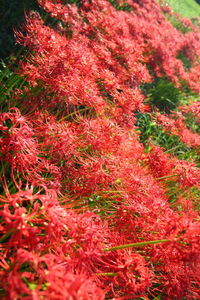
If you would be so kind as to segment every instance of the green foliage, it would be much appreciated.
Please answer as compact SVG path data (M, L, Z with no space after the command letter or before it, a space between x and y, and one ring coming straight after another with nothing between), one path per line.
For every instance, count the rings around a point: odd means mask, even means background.
M75 4L79 6L80 4L81 6L81 0L66 0L62 2L65 4Z
M185 17L192 18L198 16L200 16L200 5L197 4L195 0L186 0L182 1L174 0L165 0L165 2L171 6L175 12L176 12Z
M182 22L181 21L176 15L171 15L170 13L166 12L164 14L166 20L170 22L173 26L174 27L178 30L180 31L184 34L188 32L191 32L192 30L193 29ZM173 9L173 5L171 5L172 7Z
M140 141L146 146L147 152L149 149L151 141L154 144L166 149L166 152L170 152L176 156L180 159L191 161L196 161L196 163L199 163L199 156L194 149L193 149L186 145L181 142L179 137L172 134L167 134L167 133L163 131L162 126L158 126L155 122L152 121L152 117L150 114L146 113L137 113L136 115L137 121L136 126L138 126L138 130L140 133Z
M193 206L195 210L200 211L200 200L199 202L200 196L200 189L195 187L192 187L191 190L192 199L191 199L193 203Z
M12 98L13 92L16 89L21 89L24 84L25 86L25 80L19 75L13 72L11 67L7 66L6 66L4 62L2 62L0 68L0 108L1 112L6 112L9 108L10 107L14 107L15 105L15 100Z
M192 132L200 134L200 124L196 119L192 113L187 113L185 117L185 119L186 117L185 122L189 130L190 129Z
M191 61L187 58L183 51L180 51L177 56L177 59L180 59L183 64L185 70L188 71L189 71L192 66L192 65Z
M146 95L150 103L154 105L161 111L168 113L172 110L176 109L176 107L180 104L181 98L181 93L179 89L174 86L174 84L164 77L160 78L159 76L154 82L150 83L144 84L141 88Z
M115 0L109 0L110 3L118 10L127 11L129 12L133 10L133 9L129 4L124 1L124 3L120 4Z
M188 32L191 32L192 30L192 29L184 24L180 21L174 16L167 16L166 18L176 29L180 31L184 34Z

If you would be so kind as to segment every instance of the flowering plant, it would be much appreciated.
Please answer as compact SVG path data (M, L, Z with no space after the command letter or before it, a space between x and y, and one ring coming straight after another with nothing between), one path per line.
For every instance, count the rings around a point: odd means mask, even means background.
M194 159L187 161L169 152L151 139L142 144L137 123L137 114L150 113L154 119L153 125L170 134L180 137L180 141L198 153L200 143L198 134L187 128L185 115L189 112L199 118L199 102L181 106L173 113L168 106L168 116L153 105L157 101L146 95L144 86L166 77L185 99L187 88L197 94L200 90L199 78L200 30L190 22L175 16L171 10L153 0L137 1L123 1L89 0L75 1L73 5L60 0L37 0L41 7L53 18L58 20L56 27L48 25L38 13L32 12L26 17L25 29L17 33L17 41L30 49L28 57L20 66L20 72L29 84L12 94L18 104L0 115L1 148L0 155L3 167L1 177L4 190L0 200L1 233L1 250L0 275L2 286L2 299L152 299L161 295L162 299L197 299L199 295L199 256L200 236L199 215L196 206L200 177L198 162ZM188 22L191 30L186 32L175 28L170 22L169 16L177 17L183 27ZM180 52L191 64L187 69L180 57Z

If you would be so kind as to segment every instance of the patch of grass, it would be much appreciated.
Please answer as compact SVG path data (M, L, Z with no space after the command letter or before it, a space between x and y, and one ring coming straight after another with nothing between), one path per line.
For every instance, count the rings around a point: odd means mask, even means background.
M129 12L133 10L133 9L129 4L124 1L124 3L120 4L115 0L109 0L110 3L118 10L127 11Z
M186 117L185 122L188 128L189 129L194 133L200 134L200 124L197 120L192 113L187 113L185 117Z
M187 71L189 71L191 69L192 65L191 61L187 58L183 51L180 51L177 56L177 59L180 59L183 64L184 69Z
M168 152L174 155L178 158L184 160L190 161L194 161L196 164L200 164L199 157L199 156L195 149L193 149L181 142L179 137L169 133L164 132L162 128L162 126L158 126L152 119L151 115L147 113L137 113L136 115L137 121L136 125L138 126L138 130L140 133L140 141L145 145L147 152L149 149L149 147L151 143L152 143L159 146L163 148Z
M176 12L183 16L183 17L192 18L200 16L200 5L194 0L166 0L165 2L171 6L175 12Z
M13 107L17 105L16 104L14 98L12 98L13 93L15 89L20 89L24 86L26 82L25 81L21 76L16 73L13 72L11 68L2 62L0 66L0 110L1 112L5 112L9 110L9 107Z
M151 104L156 106L159 110L163 112L168 113L172 110L176 109L179 104L180 106L182 96L180 90L174 86L175 85L171 82L165 77L160 78L159 76L154 82L145 84L141 87L142 91L144 92L148 99Z
M176 16L172 16L166 13L165 16L166 16L166 20L170 22L173 26L174 27L178 30L182 32L184 34L188 32L191 32L192 30L191 28L184 24L179 20L178 19Z

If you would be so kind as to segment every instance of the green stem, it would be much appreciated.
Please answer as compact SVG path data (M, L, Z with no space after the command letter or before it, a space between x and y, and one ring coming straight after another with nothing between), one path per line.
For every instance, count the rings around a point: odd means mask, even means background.
M0 243L2 243L6 241L12 234L14 231L14 229L10 229L10 231L8 231L5 235L0 238Z
M159 180L169 178L176 176L179 176L179 174L173 174L175 175L170 175L157 178L156 180Z
M161 243L170 242L170 240L166 239L162 239L164 240L158 240L150 241L140 242L129 244L121 245L108 248L104 248L103 251L105 252L109 251L113 251L121 249L131 248L136 247L142 247L148 245Z
M101 193L109 194L112 193L124 193L124 191L120 190L112 190L108 191L101 191Z
M164 152L167 153L174 151L174 150L179 148L180 146L179 144L178 146L174 146L176 147L170 149Z
M118 273L114 273L108 272L106 273L97 273L94 275L101 276L108 276L113 277L118 275Z
M85 107L87 108L80 109L73 112L60 119L58 122L59 123L69 118L79 112L83 112L92 109L89 107Z

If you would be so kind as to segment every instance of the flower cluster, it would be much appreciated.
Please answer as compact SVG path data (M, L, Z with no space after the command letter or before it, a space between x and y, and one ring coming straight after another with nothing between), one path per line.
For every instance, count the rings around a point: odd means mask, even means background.
M189 25L192 31L182 32L170 23L170 17L174 16L171 10L159 5L156 0L134 1L130 0L126 2L128 10L123 9L124 1L114 1L118 10L108 0L81 0L76 4L67 4L60 0L37 0L41 7L58 21L56 26L46 24L38 13L32 12L26 18L25 30L17 35L18 42L28 47L30 51L27 60L21 63L20 71L29 84L13 95L20 108L12 108L0 116L0 156L3 166L1 178L4 188L0 201L0 220L1 244L0 275L2 299L48 299L52 300L71 299L145 299L162 295L162 299L198 299L199 269L200 226L192 189L199 190L200 172L195 162L182 160L166 152L165 149L151 143L148 150L141 142L136 122L136 113L154 112L155 120L167 131L179 136L182 142L197 150L200 144L199 135L189 130L185 122L185 114L190 113L199 118L199 103L195 102L167 116L155 111L152 104L147 102L142 87L162 76L182 90L186 85L198 93L200 89L199 79L200 71L198 61L200 57L200 33L192 23L176 16L184 28ZM180 52L190 64L190 68L185 68Z
M180 113L182 112L176 112L178 113L171 114L170 117L161 114L157 114L157 118L158 124L163 126L166 131L171 133L180 137L181 141L186 144L190 147L199 148L200 144L200 138L199 134L193 132L189 129L187 127L184 121L185 117ZM191 108L187 108L186 110L190 111L190 109L193 110L192 105ZM195 109L199 107L195 104L194 108ZM194 103L196 104L198 103L196 102Z

